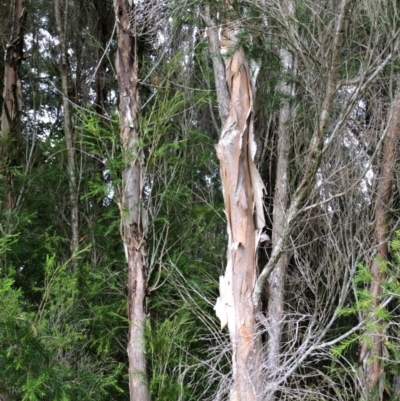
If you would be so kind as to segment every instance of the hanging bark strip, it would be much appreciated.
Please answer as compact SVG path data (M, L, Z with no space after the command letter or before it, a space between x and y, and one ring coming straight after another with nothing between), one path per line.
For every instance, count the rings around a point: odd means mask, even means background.
M137 89L138 75L138 67L136 53L135 39L132 28L132 18L134 11L134 6L130 0L115 0L114 6L118 32L118 49L116 59L116 68L118 79L119 95L120 133L125 161L122 182L120 207L121 217L122 237L126 253L128 268L128 318L130 323L128 339L129 387L131 401L149 401L150 397L147 387L144 334L146 314L146 302L147 270L145 254L145 244L146 240L144 211L141 205L143 185L143 157L139 142L139 101Z
M8 165L13 165L16 151L15 146L11 143L16 141L19 133L20 114L22 105L22 96L21 83L18 71L23 57L24 35L24 25L27 14L24 5L24 0L15 0L13 6L13 28L12 37L6 48L6 55L4 71L4 84L3 101L1 119L1 128L0 132L1 142L0 156L3 161L6 160ZM7 199L7 205L10 210L14 204L12 193L12 184L13 178L11 173L7 173L6 177Z
M212 51L221 48L222 53L229 54L233 53L230 57L225 59L225 67L219 54L213 54L215 77L218 87L219 110L222 123L221 137L217 146L217 154L220 161L221 177L223 187L228 236L227 265L225 275L220 277L220 295L215 306L216 313L221 321L221 328L228 326L233 350L232 360L233 366L233 383L230 393L230 401L254 401L261 393L261 339L257 332L255 309L252 300L252 294L256 278L256 257L257 239L261 230L265 225L263 211L262 199L264 188L262 181L254 163L254 157L256 149L252 128L252 105L255 76L251 77L251 71L242 49L238 48L239 27L233 24L233 29L222 29L220 44L215 26L210 18L205 16L206 23L208 20L210 45ZM226 78L227 92L221 82L221 74Z
M388 235L390 231L389 223L390 219L389 211L392 194L392 185L395 163L397 143L400 135L400 93L398 93L393 103L388 127L383 149L377 188L377 194L375 206L375 239L378 244L377 252L377 256L372 263L370 270L372 275L372 282L369 290L372 297L372 311L368 318L370 325L374 329L369 329L366 334L366 341L361 345L359 362L361 367L361 376L363 383L362 388L366 389L371 392L374 398L370 399L382 400L383 392L385 388L385 379L383 362L384 350L384 323L373 313L379 306L381 301L382 287L382 283L386 276L382 268L382 264L388 259L389 247L389 240Z
M329 72L325 94L317 124L309 145L308 156L302 180L295 191L285 214L285 218L276 234L270 259L257 278L256 274L255 255L257 231L264 227L262 204L263 185L253 162L253 144L251 119L253 88L249 67L237 40L239 30L237 25L230 25L235 28L222 30L220 45L215 24L207 13L203 17L209 27L208 33L213 59L220 116L222 121L222 131L217 150L221 165L221 177L223 185L229 237L228 252L228 262L225 275L220 278L220 296L215 307L223 327L228 324L233 350L233 384L231 392L231 400L254 400L261 392L261 371L260 340L257 334L256 317L262 319L261 308L261 297L266 281L280 261L289 237L301 210L314 186L316 174L322 158L324 138L327 128L336 92L344 30L352 0L342 0L333 38L332 49L327 66ZM220 82L222 60L215 50L221 47L230 57L225 60L226 76L228 96ZM273 353L279 355L279 332ZM253 205L256 205L256 226L253 222Z
M64 133L67 150L67 161L69 192L69 197L71 212L71 240L70 245L71 253L74 254L78 247L79 241L78 199L78 189L76 175L76 158L75 145L73 135L73 127L71 117L71 113L70 102L68 96L68 72L67 49L67 38L66 38L68 22L68 4L69 0L65 0L63 12L60 7L60 0L54 0L54 7L56 24L60 45L60 62L59 69L61 78L63 109L63 114ZM73 267L75 267L75 262L73 261Z

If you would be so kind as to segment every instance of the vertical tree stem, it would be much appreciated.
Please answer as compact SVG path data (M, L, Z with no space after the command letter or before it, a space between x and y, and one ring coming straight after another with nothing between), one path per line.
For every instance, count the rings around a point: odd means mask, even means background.
M72 234L70 246L71 252L73 255L77 249L79 242L79 228L78 205L78 192L76 174L76 156L70 105L68 97L68 68L66 35L68 0L65 0L63 14L61 11L60 4L60 0L54 0L54 5L56 24L58 34L60 42L60 65L59 67L61 78L63 109L64 134L67 148L67 165L69 184L69 196L71 212L71 232Z
M124 155L124 167L122 181L120 209L121 215L122 237L126 253L128 268L128 308L129 330L128 338L129 388L131 401L149 401L150 397L147 387L145 350L144 336L146 313L147 268L146 263L146 237L142 204L143 176L143 156L139 139L139 100L137 87L138 79L138 69L135 39L132 28L132 18L134 11L134 6L130 0L116 0L114 6L118 32L118 48L116 58L116 69L118 78L119 96L120 134Z

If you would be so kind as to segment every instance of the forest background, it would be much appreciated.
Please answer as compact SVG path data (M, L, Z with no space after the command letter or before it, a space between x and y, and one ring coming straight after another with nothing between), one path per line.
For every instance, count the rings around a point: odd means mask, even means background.
M0 401L73 400L228 400L232 401L281 400L400 400L399 282L400 256L400 171L399 4L398 0L247 0L219 2L104 0L0 0L0 111Z

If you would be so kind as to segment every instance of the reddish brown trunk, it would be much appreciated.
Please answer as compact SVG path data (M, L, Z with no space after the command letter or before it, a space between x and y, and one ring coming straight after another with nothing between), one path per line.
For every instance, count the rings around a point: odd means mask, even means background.
M129 385L131 401L149 401L150 397L147 387L145 349L144 335L146 314L146 301L147 271L145 253L145 233L143 209L141 204L143 184L143 159L139 141L139 102L137 88L137 60L135 52L135 40L132 30L132 18L134 7L129 0L115 0L115 11L118 27L118 50L116 58L116 68L118 77L119 95L120 132L125 160L120 201L122 233L128 267L128 318L130 322L128 340Z
M388 221L390 217L389 212L390 203L392 195L392 182L395 164L396 146L400 133L400 95L397 95L392 106L391 117L383 147L375 207L375 239L378 244L377 254L371 266L372 280L370 287L370 291L372 298L372 310L370 314L367 318L373 329L366 333L367 339L361 347L360 354L361 375L363 383L363 387L373 395L373 399L381 400L384 389L384 368L382 360L384 351L384 329L383 322L374 314L374 310L379 307L381 299L382 289L382 282L385 278L385 274L382 270L382 261L387 260L389 251L388 236L390 229Z
M16 160L17 156L17 145L19 132L20 116L22 101L21 83L18 74L23 55L24 37L24 23L26 18L26 14L24 4L24 0L15 0L13 6L13 30L11 39L6 48L6 57L4 69L4 82L3 99L1 119L1 129L0 133L1 141L0 158L9 165L17 164ZM10 210L13 206L14 202L12 192L13 177L11 173L7 173L6 177L7 199L7 205Z

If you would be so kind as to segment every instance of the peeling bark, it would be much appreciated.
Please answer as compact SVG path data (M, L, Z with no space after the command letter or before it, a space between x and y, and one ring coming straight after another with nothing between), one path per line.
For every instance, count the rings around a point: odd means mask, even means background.
M216 50L222 48L222 53L229 54L231 50L237 48L237 36L240 28L235 25L233 29L223 29L220 42L217 36L215 25L208 17L210 46L212 50L216 83L220 82L217 94L222 125L221 137L217 146L217 154L220 161L221 177L223 187L228 236L227 265L225 275L220 277L220 295L215 306L216 312L221 321L221 329L228 325L233 351L232 359L233 367L233 383L230 393L230 401L250 401L258 399L261 393L261 340L257 330L255 310L252 301L252 294L256 278L256 251L259 234L265 224L264 220L262 200L264 186L254 162L256 147L253 136L252 109L254 77L242 50L238 48L224 63L219 54L215 54ZM228 92L221 85L220 76L222 70L226 79Z
M386 276L382 269L382 262L388 260L389 246L389 240L388 235L390 231L389 222L390 217L389 213L392 194L392 184L394 173L397 143L400 135L400 94L398 93L393 103L391 115L382 153L381 165L377 187L377 195L375 205L375 239L378 244L377 254L371 266L370 270L372 274L372 282L369 290L372 297L372 310L367 319L371 324L374 329L366 332L366 341L361 345L359 362L361 367L361 376L363 387L372 394L374 400L381 400L385 387L385 382L384 368L382 360L384 355L384 329L383 322L374 314L374 310L379 307L381 301L382 287L382 282Z
M220 278L220 296L215 307L222 326L228 326L233 348L233 385L231 391L231 400L254 400L262 397L265 392L261 387L261 345L256 324L257 317L266 322L261 312L261 298L267 278L274 287L269 318L276 322L269 328L270 340L273 336L269 346L270 365L280 356L280 349L283 311L284 275L287 258L285 254L285 246L314 186L324 150L324 141L336 94L344 32L352 0L342 0L336 22L331 49L325 61L328 74L324 96L309 147L302 178L287 207L287 162L287 140L284 126L289 118L288 111L282 108L280 134L281 142L279 146L280 174L275 201L277 214L274 218L274 234L272 252L269 260L257 278L255 262L255 251L260 231L264 226L262 204L263 184L253 162L252 111L253 82L248 62L238 45L237 36L240 30L237 24L226 23L221 32L221 43L218 43L215 25L207 13L204 18L209 27L208 35L211 49L221 48L230 58L225 59L225 73L230 98L225 99L221 85L217 85L217 94L222 124L222 134L216 150L220 161L229 239L227 268L224 276ZM215 77L218 82L222 62L212 49ZM223 119L226 102L230 113ZM269 396L274 397L272 391Z
M147 386L145 348L144 337L146 314L146 296L147 282L145 214L141 204L143 185L143 157L139 142L139 100L137 88L138 78L138 69L135 38L132 29L132 15L134 11L134 6L130 0L115 0L114 6L118 32L118 49L116 57L116 68L118 79L119 97L120 133L125 160L122 182L120 207L121 217L122 237L126 253L128 268L128 318L130 323L128 338L129 388L131 401L149 401L150 397Z

